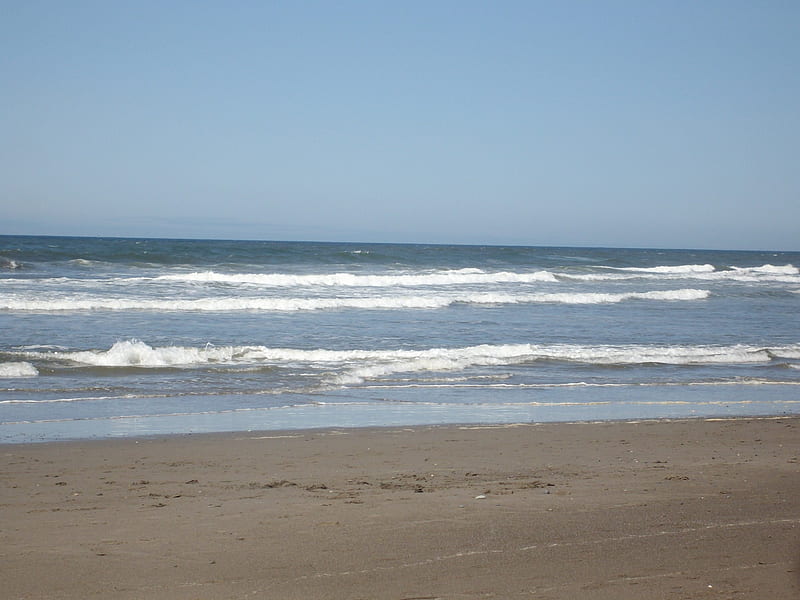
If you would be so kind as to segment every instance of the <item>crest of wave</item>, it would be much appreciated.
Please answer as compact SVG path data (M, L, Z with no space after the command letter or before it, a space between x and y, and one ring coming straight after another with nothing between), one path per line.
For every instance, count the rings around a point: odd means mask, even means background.
M705 264L699 265L693 264L691 265L661 266L651 267L604 267L617 270L626 271L631 271L648 273L671 274L709 273L715 271L715 267L710 264Z
M377 361L372 364L353 368L337 376L335 382L342 385L350 385L398 373L448 371L460 370L475 366L511 365L546 360L575 362L591 364L623 365L657 363L678 365L701 364L741 364L769 362L773 357L794 358L800 356L800 349L796 346L769 349L742 345L724 346L605 346L511 344L499 346L487 345L449 349L432 349L418 352L386 353L382 356L372 356Z
M360 349L342 350L279 348L260 346L153 347L136 339L117 342L107 351L49 352L24 352L26 358L66 360L87 365L116 367L133 366L155 367L164 366L188 366L198 364L226 364L237 363L268 364L305 363L315 365L323 363L346 370L337 376L338 383L351 383L399 372L444 371L460 370L472 366L512 365L543 360L578 362L592 364L642 364L646 363L679 364L749 363L768 362L775 358L800 359L800 346L796 345L768 348L744 345L720 346L651 346L643 345L601 346L517 344L484 345L450 348L368 350ZM34 374L35 368L29 363L5 363L8 372Z
M279 287L302 286L361 287L415 286L461 284L557 282L556 276L546 271L538 271L530 273L501 272L491 273L476 269L468 268L427 273L361 274L343 272L327 274L309 274L303 275L272 273L248 273L232 274L218 273L212 271L160 276L157 280L183 281L209 283L246 284Z
M738 267L733 267L733 270L750 272L754 273L774 275L796 275L800 274L800 269L790 264L784 265L776 265L766 264L759 267L742 268Z
M26 378L35 377L39 374L37 369L31 364L27 362L13 362L0 364L0 378Z
M216 348L212 346L195 348L171 346L154 348L143 342L135 339L115 342L108 351L87 351L64 353L53 353L57 357L89 365L114 367L133 366L159 367L166 366L182 366L203 363L232 361L235 349L231 347Z

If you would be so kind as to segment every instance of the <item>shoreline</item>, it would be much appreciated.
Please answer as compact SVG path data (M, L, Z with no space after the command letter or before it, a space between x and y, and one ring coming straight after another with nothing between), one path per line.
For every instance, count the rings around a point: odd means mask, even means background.
M279 430L0 444L3 519L0 540L4 585L9 598L347 598L646 598L797 598L800 586L800 416L781 416L552 423Z
M448 404L444 413L432 413L427 403L331 403L254 408L194 413L135 414L88 418L25 420L10 420L0 426L0 445L100 439L119 439L181 435L221 434L246 431L299 431L325 429L365 429L379 427L427 427L431 426L533 423L620 422L657 420L672 421L691 419L749 419L775 417L800 417L800 399L790 399L779 389L789 384L781 384L764 397L764 392L756 399L731 399L728 394L721 398L706 392L703 398L620 402L594 396L590 401L578 402L490 404L480 406Z
M0 448L50 444L74 444L100 442L120 442L128 440L159 440L176 438L225 437L244 435L266 434L294 437L305 434L348 433L390 431L399 429L410 430L448 428L479 429L497 429L527 427L536 427L546 425L582 425L672 423L690 422L765 421L786 419L800 421L800 414L787 412L781 415L771 414L716 416L637 417L613 419L557 420L504 422L500 421L476 422L469 421L446 423L403 423L384 425L320 426L263 428L210 431L202 430L198 431L110 435L100 435L93 437L83 437L47 439L28 441L0 441Z

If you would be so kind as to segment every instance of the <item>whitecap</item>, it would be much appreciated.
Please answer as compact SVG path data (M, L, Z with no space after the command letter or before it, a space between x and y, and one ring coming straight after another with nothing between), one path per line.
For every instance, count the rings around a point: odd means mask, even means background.
M785 275L796 275L800 274L800 269L790 264L779 266L768 264L766 264L759 267L754 267L749 269L750 270L757 273Z
M424 273L361 274L342 272L327 274L308 274L302 275L275 273L250 273L228 274L211 271L164 275L155 278L153 280L256 285L267 287L295 287L311 286L334 287L408 287L508 283L533 283L537 282L554 283L558 281L552 273L546 271L526 272L485 272L479 269L465 268Z
M553 293L519 294L477 293L426 295L403 295L366 297L280 298L246 297L205 298L184 300L174 299L161 300L128 298L62 298L54 299L10 298L0 300L0 310L53 312L106 310L113 311L129 311L133 310L175 312L189 311L202 312L263 311L285 312L342 309L371 309L382 310L405 309L440 309L456 304L469 304L486 305L531 303L592 304L615 303L627 300L691 301L706 299L710 294L709 290L695 289L678 289L643 292L611 293Z
M0 363L0 378L28 378L38 376L39 372L31 363L25 362L13 362L9 363Z
M177 347L173 346L154 348L139 340L134 339L116 342L108 351L52 352L53 357L87 365L111 367L142 366L147 367L183 366L216 362L228 363L233 359L234 347L224 347L218 348L211 346L201 348L189 347Z
M453 371L475 366L511 365L539 361L560 361L604 365L628 365L653 363L677 365L730 364L768 363L775 357L790 358L800 350L798 346L779 347L771 349L740 345L728 346L647 346L643 345L609 346L510 344L495 346L487 345L450 349L435 349L397 353L374 354L372 364L360 365L336 376L335 382L344 385L356 384L400 372Z
M196 347L174 346L153 347L142 341L132 339L116 342L107 350L91 350L68 352L19 352L20 357L41 360L69 361L81 365L115 367L141 366L146 367L209 365L280 365L301 363L335 369L345 369L334 376L339 383L350 383L397 373L458 371L471 366L504 366L541 361L560 361L607 365L622 365L655 363L681 365L770 363L770 361L800 358L800 345L781 346L768 348L746 345L716 346L711 345L683 346L546 344L485 344L463 347L447 348L367 350L363 349L331 350L322 348L308 349L259 346L209 346ZM30 363L6 363L20 365Z
M625 271L632 271L645 273L668 274L679 274L708 273L716 271L714 266L710 264L689 264L687 265L675 265L671 266L667 265L651 267L619 267L603 266L602 268Z

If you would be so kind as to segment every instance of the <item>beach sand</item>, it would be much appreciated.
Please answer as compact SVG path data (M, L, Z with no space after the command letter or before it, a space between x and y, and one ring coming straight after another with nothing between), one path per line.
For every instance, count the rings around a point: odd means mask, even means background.
M800 598L800 418L771 418L706 421L525 425L497 427L460 426L226 434L1 446L0 598L234 599L463 599L486 598L597 599Z

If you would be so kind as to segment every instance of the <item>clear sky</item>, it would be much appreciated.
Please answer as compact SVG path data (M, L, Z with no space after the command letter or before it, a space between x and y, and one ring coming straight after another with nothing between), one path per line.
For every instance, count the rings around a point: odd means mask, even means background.
M800 250L800 3L796 0L585 0L226 1L142 0L0 0L0 233L548 245L578 245Z

